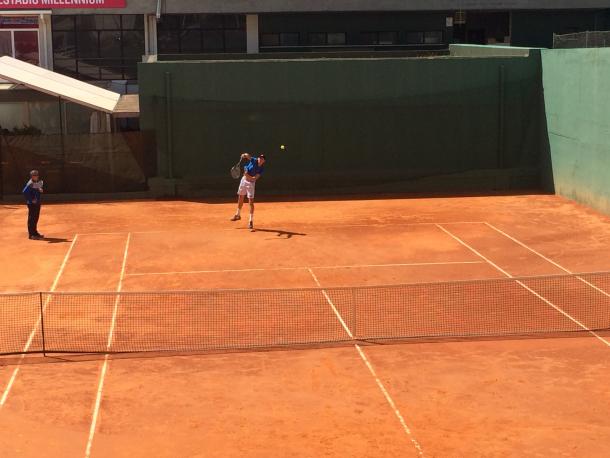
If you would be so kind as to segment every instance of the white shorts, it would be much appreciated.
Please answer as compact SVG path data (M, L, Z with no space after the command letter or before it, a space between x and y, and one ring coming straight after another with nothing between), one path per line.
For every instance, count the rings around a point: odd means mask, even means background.
M254 199L255 195L255 182L251 182L245 179L247 178L243 177L242 177L238 190L238 194L239 196L243 196L247 195L248 199Z

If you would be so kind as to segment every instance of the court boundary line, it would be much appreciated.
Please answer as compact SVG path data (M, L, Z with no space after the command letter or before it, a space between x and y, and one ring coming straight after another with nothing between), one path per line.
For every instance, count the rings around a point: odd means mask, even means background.
M378 376L370 361L363 350L358 344L354 344L354 347L372 375L377 385L399 421L405 433L417 451L420 457L424 457L423 449L413 434L393 399ZM321 285L317 277L311 268L307 269L322 292L326 300L332 309L337 318L349 337L353 340L354 338L353 334L345 322L343 318L324 288Z
M41 324L42 316L46 310L52 296L47 296L37 320L27 340L22 354L6 386L0 399L0 411L6 402L19 372L23 361ZM76 244L78 238L78 234L75 234L71 243L64 257L52 284L49 292L54 292L66 267L71 254Z
M89 458L90 456L100 410L104 384L109 362L109 354L113 339L116 321L123 283L131 237L129 232L127 238L125 246L121 270L116 292L118 293L115 298L111 323L107 341L107 352L104 359L100 374L96 396L87 444L84 457Z
M332 225L316 224L302 224L301 226L325 228L359 227L380 227L403 226L421 226L441 224L484 224L486 221L451 221L449 222L429 222L381 223L359 224L336 224ZM171 234L176 231L160 231L127 231L105 232L81 232L78 234L82 236L97 235L124 235L129 233L133 235L140 234ZM243 228L234 226L229 228L220 227L212 230L224 231L232 231L247 228L244 226ZM190 230L192 231L182 231L182 233L198 233L202 231Z
M590 329L578 320L526 285L526 284L519 280L490 260L470 245L448 230L440 225L436 225L440 229L453 238L465 247L486 261L495 268L511 279L515 279L516 283L564 316L598 339L607 346L610 347L610 341L608 341L594 331Z
M312 269L321 270L343 269L356 268L372 268L395 267L442 266L443 265L464 265L485 264L485 261L449 261L447 262L432 262L410 263L371 264L355 265L320 266L312 267L305 266L289 267L252 268L244 269L229 269L207 270L178 271L156 272L144 272L126 273L125 277L136 276L184 275L212 273L247 272L282 271L291 271Z
M549 258L515 238L491 224L486 221L484 224L509 239L526 249L568 274L573 275L580 281L586 284L600 293L610 298L610 294L578 275Z

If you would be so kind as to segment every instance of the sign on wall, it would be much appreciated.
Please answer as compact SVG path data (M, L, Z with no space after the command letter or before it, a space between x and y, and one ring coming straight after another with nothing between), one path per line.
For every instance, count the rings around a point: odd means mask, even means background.
M126 0L0 0L0 10L7 9L48 9L71 8L126 8Z

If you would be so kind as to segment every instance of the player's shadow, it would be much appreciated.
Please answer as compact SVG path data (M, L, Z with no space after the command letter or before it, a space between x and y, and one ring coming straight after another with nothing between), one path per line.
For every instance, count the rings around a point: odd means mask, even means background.
M51 244L62 243L66 243L71 242L71 240L63 238L45 237L40 241L46 242Z
M255 230L256 232L260 232L271 233L276 234L277 237L284 239L290 239L295 236L307 236L307 234L288 231L284 230L274 229L266 229L256 228Z

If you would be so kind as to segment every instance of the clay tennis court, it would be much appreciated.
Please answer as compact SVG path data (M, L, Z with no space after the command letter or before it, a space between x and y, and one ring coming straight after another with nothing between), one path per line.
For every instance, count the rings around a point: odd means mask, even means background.
M610 271L610 219L557 196L517 196L268 202L257 205L257 232L246 230L247 222L229 223L234 204L188 201L155 201L47 205L42 218L46 242L29 241L24 235L25 210L19 206L0 207L4 238L1 252L0 292L52 292L44 301L51 349L87 348L92 352L11 355L0 357L0 448L9 456L109 456L364 456L608 456L610 452L610 394L606 388L610 359L610 275L582 273ZM196 351L192 297L175 291L205 291L242 302L237 320L228 308L217 313L216 349ZM154 291L156 315L139 316L131 298ZM358 320L351 315L350 288L378 299L357 309ZM27 325L30 346L39 345L36 313L12 321ZM498 329L517 315L520 335L498 336ZM425 308L431 297L448 308L441 315ZM474 331L476 338L443 339L442 329L464 335ZM429 338L392 339L409 324L409 332ZM303 297L302 307L285 308L285 297ZM223 338L240 337L231 351L222 351ZM84 302L82 292L107 292ZM535 334L540 322L554 333ZM458 308L452 298L461 296L468 307ZM245 348L248 340L262 342L260 348ZM144 351L112 354L132 346ZM16 352L31 350L25 338ZM404 306L411 307L413 319L404 318ZM5 316L18 308L10 304L1 311ZM160 352L162 343L181 351ZM233 331L221 326L231 320Z

